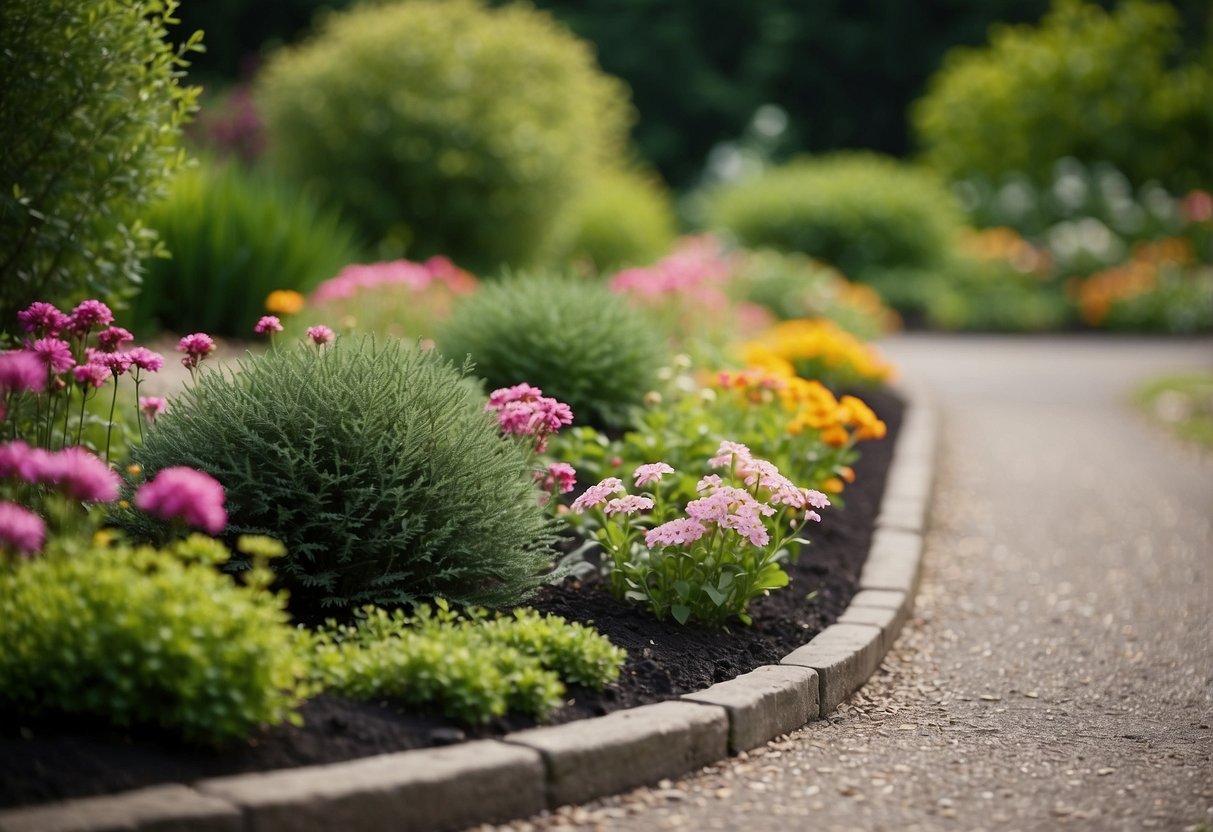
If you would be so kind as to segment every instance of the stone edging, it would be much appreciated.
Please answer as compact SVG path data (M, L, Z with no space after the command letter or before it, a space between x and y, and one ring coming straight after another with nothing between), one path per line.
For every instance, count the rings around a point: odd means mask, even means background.
M279 830L458 830L481 823L506 821L675 777L753 747L828 715L876 670L910 615L919 580L922 543L934 472L937 416L920 395L906 396L907 404L871 546L855 598L837 622L780 661L675 700L615 712L602 717L517 732L500 739L389 754L340 763L201 780L189 786L171 783L102 797L83 798L0 811L0 832L109 832L113 830L180 830L184 832L269 832Z

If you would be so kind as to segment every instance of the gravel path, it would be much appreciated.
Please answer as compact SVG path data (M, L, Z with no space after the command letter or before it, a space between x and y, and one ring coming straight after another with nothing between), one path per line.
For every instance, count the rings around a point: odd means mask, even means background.
M858 830L1213 829L1213 457L1176 444L1146 424L1123 403L1134 383L1157 372L1213 366L1213 342L1093 339L950 338L910 335L890 341L886 350L909 380L930 390L942 413L941 460L917 614L875 678L832 717L754 751L673 782L487 830Z

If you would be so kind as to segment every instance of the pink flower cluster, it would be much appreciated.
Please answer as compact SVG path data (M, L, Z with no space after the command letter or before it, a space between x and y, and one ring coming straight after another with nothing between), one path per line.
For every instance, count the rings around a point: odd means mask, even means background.
M624 493L624 486L620 479L613 477L608 477L595 485L591 486L572 503L571 510L575 513L581 513L604 502L613 495Z
M119 477L99 458L81 447L70 447L55 453L29 446L20 440L0 445L0 478L15 478L29 484L55 487L73 499L94 502L112 502L118 498L120 482Z
M660 482L664 475L674 473L675 469L663 462L657 462L657 463L645 464L639 466L633 474L634 481L637 486L643 486L652 483Z
M809 489L801 489L780 473L775 465L767 461L753 457L748 447L742 444L724 440L718 448L716 455L708 463L713 467L728 467L750 487L767 491L770 503L801 509L826 507L830 505L828 498L821 492ZM705 486L707 478L700 481L699 490L719 487L720 480L717 476L715 481ZM806 520L820 521L820 515L810 509L805 516Z
M176 350L185 354L181 360L183 366L192 371L216 349L216 345L212 337L204 333L192 333L179 339Z
M283 331L283 327L279 318L273 315L267 315L261 317L255 325L254 330L254 334L269 334L278 333Z
M141 396L138 400L139 411L143 414L150 425L155 423L156 418L164 412L167 408L167 402L163 397L149 396Z
M347 266L336 276L320 284L312 293L312 301L318 305L331 300L350 298L363 290L396 286L415 291L422 291L434 285L440 285L457 295L468 294L476 289L477 281L473 276L457 267L446 257L435 256L421 264L402 259L394 261L369 264L355 264Z
M9 550L28 556L39 552L44 545L46 534L46 525L40 516L15 503L0 500L0 550Z
M225 493L221 484L211 476L195 469L182 466L164 468L150 481L141 486L135 496L135 506L152 515L168 521L180 520L191 526L203 529L212 535L218 534L226 527L228 518L224 507Z
M9 393L35 392L39 393L45 390L47 379L46 365L33 352L22 350L0 352L0 398Z
M315 325L308 328L306 332L307 336L318 348L330 343L335 339L335 335L332 329L325 325Z
M542 390L524 382L514 386L493 390L485 407L486 412L496 412L500 429L507 435L532 436L536 438L536 452L542 452L546 447L547 437L559 431L561 427L573 423L573 414L569 406L551 397L545 397Z
M548 465L546 471L536 471L536 477L540 482L541 487L550 494L565 494L574 490L576 482L576 471L570 464L562 462L555 462Z

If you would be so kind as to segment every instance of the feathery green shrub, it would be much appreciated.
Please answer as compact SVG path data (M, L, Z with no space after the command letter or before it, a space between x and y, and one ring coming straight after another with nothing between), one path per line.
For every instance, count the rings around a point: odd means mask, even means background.
M10 322L17 311L37 299L69 305L89 295L110 299L129 293L141 274L140 262L154 247L155 237L141 224L139 215L182 161L178 143L181 122L194 108L198 90L179 85L183 59L164 39L178 2L171 0L6 0L0 4L0 203L0 321ZM191 51L202 37L199 32L184 41L181 52Z
M271 162L295 179L317 185L322 193L348 210L372 240L385 240L384 254L419 260L440 253L475 271L487 271L503 263L521 265L536 259L561 213L582 184L606 157L621 152L630 115L624 86L599 71L590 48L544 13L522 4L492 9L475 0L419 0L415 2L369 3L325 18L320 33L301 45L277 52L259 78L259 94L269 139Z
M611 427L626 425L630 408L641 404L645 393L655 386L657 369L663 364L664 354L661 341L648 321L602 284L553 275L519 275L481 286L478 292L461 300L435 337L440 350L457 361L471 355L475 374L484 379L490 389L528 382L571 407L577 423Z
M136 327L150 333L161 327L180 332L204 330L212 334L250 338L254 324L264 312L264 302L271 290L290 289L305 293L361 257L354 230L332 209L324 208L283 181L246 171L237 165L209 163L179 174L167 197L153 206L145 220L160 236L171 257L148 260L142 291L132 304Z
M210 473L226 488L230 533L268 534L284 542L288 552L275 571L290 590L292 610L312 615L317 608L351 608L368 603L393 605L439 595L461 604L508 605L524 599L540 585L551 564L549 523L538 503L534 481L517 444L499 436L478 392L461 371L437 354L392 340L343 338L321 350L296 344L241 361L238 373L203 372L158 420L134 458L149 477L168 466L187 465Z
M599 273L614 268L652 263L668 252L676 235L676 219L671 199L660 182L638 173L625 170L606 170L594 176L565 212L557 238L553 262L574 265L586 264Z
M712 227L734 234L743 245L801 252L835 265L850 279L869 283L885 269L930 267L950 252L963 220L954 196L933 175L888 158L866 153L841 153L822 157L806 157L772 169L751 180L722 188L710 197L709 216Z
M64 547L54 540L39 558L0 571L0 710L29 717L63 714L89 716L115 726L157 725L193 743L216 744L243 736L261 723L275 724L291 717L305 669L299 652L296 631L289 625L284 596L267 591L268 572L261 567L252 570L244 587L215 568L229 557L226 548L209 538L196 535L159 550L129 545Z

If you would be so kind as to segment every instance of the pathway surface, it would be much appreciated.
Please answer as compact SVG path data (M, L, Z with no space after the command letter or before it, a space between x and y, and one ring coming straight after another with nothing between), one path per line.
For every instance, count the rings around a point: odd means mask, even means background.
M1124 403L1135 383L1158 372L1213 367L1213 341L904 337L885 345L907 380L930 391L942 415L941 456L918 612L876 677L830 719L683 779L499 828L552 830L899 830L1171 829L1213 831L1213 455L1201 455L1155 431Z

